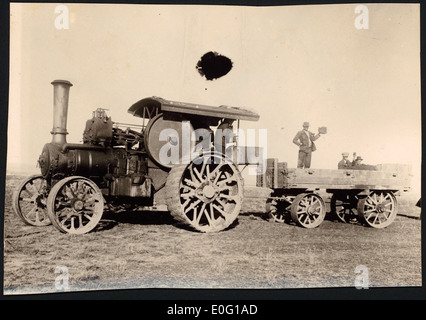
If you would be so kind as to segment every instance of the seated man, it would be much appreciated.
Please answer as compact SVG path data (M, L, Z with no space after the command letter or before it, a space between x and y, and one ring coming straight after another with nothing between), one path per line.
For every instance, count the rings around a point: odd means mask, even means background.
M338 164L338 169L350 169L350 168L352 165L350 161L348 159L349 153L347 152L343 152L342 155L342 159Z
M363 160L361 156L357 156L353 162L352 161L352 165L351 169L358 170L377 170L376 166L372 165L364 164L362 162Z

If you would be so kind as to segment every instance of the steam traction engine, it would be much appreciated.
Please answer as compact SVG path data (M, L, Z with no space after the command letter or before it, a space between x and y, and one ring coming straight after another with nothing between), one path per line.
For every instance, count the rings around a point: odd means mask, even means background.
M42 174L27 178L14 193L13 209L26 224L37 226L52 224L63 233L82 234L91 231L100 221L106 204L125 204L129 206L142 206L165 205L175 219L201 232L214 232L223 230L233 223L239 214L243 199L243 181L236 163L226 156L224 142L235 146L235 136L214 135L211 126L230 129L235 120L257 121L260 116L247 110L224 106L214 107L169 101L155 97L142 99L130 107L128 112L143 119L142 125L126 127L111 120L103 109L94 110L92 119L88 120L84 131L82 144L66 143L69 91L72 84L64 80L52 81L54 88L54 108L52 141L44 146L38 162ZM202 141L197 146L195 141Z

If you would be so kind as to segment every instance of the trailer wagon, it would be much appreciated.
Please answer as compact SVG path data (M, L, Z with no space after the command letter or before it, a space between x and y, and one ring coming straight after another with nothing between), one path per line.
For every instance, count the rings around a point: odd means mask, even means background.
M274 158L266 160L266 169L263 174L257 176L256 185L260 187L266 187L273 190L267 201L267 211L275 221L282 222L290 218L299 226L307 228L314 228L319 226L323 221L326 215L325 195L331 196L330 201L330 212L343 222L358 221L368 226L376 228L383 228L389 226L394 220L398 211L398 198L402 192L410 191L411 166L403 164L381 164L374 166L374 170L314 169L287 168L287 162L280 162Z

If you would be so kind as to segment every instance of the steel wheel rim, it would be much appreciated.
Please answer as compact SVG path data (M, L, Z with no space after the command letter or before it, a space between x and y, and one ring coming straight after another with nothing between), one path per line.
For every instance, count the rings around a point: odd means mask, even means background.
M358 208L358 212L364 222L369 226L376 228L383 228L389 226L394 220L396 216L397 212L397 201L395 197L392 193L388 192L372 192L370 195L360 201Z
M14 194L13 207L15 212L26 224L34 226L46 226L51 224L47 211L46 205L49 189L47 182L42 176L38 175L37 176L33 176L25 180Z
M51 216L53 216L53 223L60 231L72 234L83 234L89 232L96 227L102 216L104 207L104 203L102 195L99 189L95 183L85 178L74 178L70 179L65 179L59 182L54 188L52 198L50 199L48 209Z
M292 204L291 209L291 215L293 220L298 224L306 228L314 228L320 225L324 219L325 215L325 205L321 197L315 194L302 194L297 196Z
M218 155L208 155L196 159L187 166L183 174L180 184L180 202L184 216L191 226L200 231L205 232L209 232L220 231L232 224L239 214L242 205L243 191L242 181L239 172L231 162Z

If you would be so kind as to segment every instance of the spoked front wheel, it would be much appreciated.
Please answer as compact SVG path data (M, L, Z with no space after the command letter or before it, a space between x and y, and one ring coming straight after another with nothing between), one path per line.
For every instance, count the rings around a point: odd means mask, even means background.
M323 221L325 217L326 211L324 200L318 195L314 193L303 193L296 196L291 206L291 216L293 221L300 226L306 228L314 228L319 226Z
M35 226L46 226L51 224L46 207L46 203L49 191L49 187L47 181L40 175L35 175L26 179L22 182L14 193L12 204L14 212L23 220L25 224Z
M392 192L373 191L366 197L359 200L358 205L358 213L361 220L364 223L368 226L376 228L384 228L388 226L395 220L397 213L397 200L395 196Z
M104 208L104 200L101 192L97 185L89 179L83 177L73 176L64 179L55 184L52 189L47 200L47 211L53 225L62 232L73 234L83 234L89 232L96 227L102 216Z

